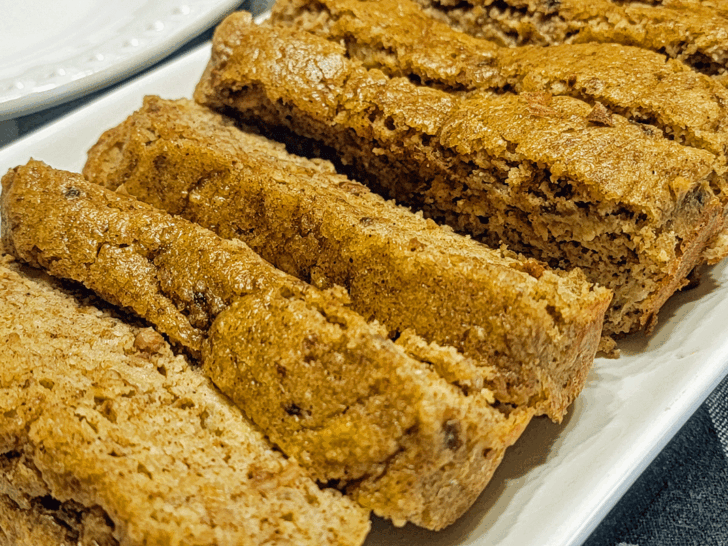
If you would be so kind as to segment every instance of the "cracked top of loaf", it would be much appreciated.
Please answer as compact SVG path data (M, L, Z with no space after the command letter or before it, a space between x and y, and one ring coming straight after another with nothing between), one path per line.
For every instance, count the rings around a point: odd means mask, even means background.
M626 119L615 115L612 127L596 124L588 119L594 107L575 98L561 96L499 95L483 92L464 97L429 87L417 86L403 78L389 78L377 69L369 70L358 61L349 59L344 46L294 28L254 25L248 14L236 13L226 19L216 30L212 61L196 92L196 99L211 106L224 106L225 100L220 93L233 100L237 88L262 88L270 102L281 100L323 123L333 119L362 136L375 138L368 118L373 108L380 110L382 117L399 121L466 157L484 149L492 156L549 165L553 177L565 177L604 208L625 206L646 214L658 222L665 221L690 191L708 183L716 168L716 157L709 152L679 145L667 139L652 137Z

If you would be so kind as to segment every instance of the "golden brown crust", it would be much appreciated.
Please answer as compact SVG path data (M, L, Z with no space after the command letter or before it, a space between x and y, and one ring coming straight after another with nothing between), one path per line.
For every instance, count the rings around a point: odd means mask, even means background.
M197 100L216 108L236 109L241 119L292 131L334 147L360 178L405 203L497 247L504 240L510 247L562 267L583 267L589 279L616 291L605 325L606 333L630 332L641 328L657 311L655 294L666 284L677 289L681 280L671 278L701 262L706 240L715 238L722 227L723 208L714 194L721 186L723 168L710 153L681 145L645 131L615 113L612 127L588 119L594 107L577 99L541 93L495 95L482 91L462 96L387 76L347 58L344 46L292 28L252 25L244 16L232 15L217 30L212 61L195 94ZM687 252L686 241L694 241L700 250ZM695 234L700 225L709 231L699 237Z
M349 60L341 46L294 29L253 25L246 14L232 14L217 29L212 67L194 95L198 101L216 107L237 107L241 114L254 118L254 110L260 101L279 102L310 118L311 123L335 123L333 128L352 129L357 137L370 139L369 151L378 143L385 144L399 136L391 128L392 138L385 140L386 133L367 119L371 114L392 117L394 125L403 125L464 156L470 156L479 150L500 151L504 157L508 144L516 145L523 160L553 164L552 169L568 175L596 201L629 206L660 221L670 215L685 192L675 178L684 179L689 186L709 176L714 167L713 155L676 145L666 140L646 136L642 130L622 119L615 128L594 127L586 118L592 106L568 97L553 97L553 107L539 112L533 110L533 96L496 95L478 93L462 97L430 88L415 86L399 78L389 79L377 70L367 70L359 63Z
M705 149L717 155L725 155L728 148L728 90L712 79L691 70L683 64L648 50L616 44L583 43L546 47L505 48L458 31L428 15L412 0L286 0L275 3L271 20L313 31L333 41L343 41L351 58L359 59L369 68L379 68L391 75L415 76L424 83L450 90L470 90L482 88L521 92L542 91L557 95L569 95L592 103L601 102L611 110L636 122L654 125L681 143Z
M410 328L430 341L453 346L475 361L475 381L488 385L500 402L533 406L559 420L580 390L591 362L610 295L603 289L592 289L578 272L557 274L530 260L478 244L383 200L363 186L335 173L330 163L309 161L286 153L281 145L234 128L229 120L189 101L167 101L148 96L143 108L118 127L107 131L90 151L84 174L89 180L130 194L144 201L212 229L225 238L240 238L269 262L291 274L320 286L342 285L350 293L354 310L383 324L388 331L400 333Z
M5 204L2 220L3 237L10 251L32 265L48 269L55 276L80 281L113 304L128 308L153 323L175 343L197 356L206 330L220 311L236 297L266 287L295 282L273 268L243 244L220 240L208 231L192 224L182 223L141 203L86 183L82 177L51 169L40 162L31 161L28 165L8 172L3 179L2 199ZM44 207L23 207L24 199L47 200ZM107 273L112 270L120 271L114 277Z
M489 0L474 0L454 6L452 2L437 2L430 0L417 0L436 16L449 22L457 28L474 35L498 41L507 46L530 44L551 45L565 43L610 42L633 46L663 53L725 83L728 64L728 38L724 32L728 22L728 10L724 1L706 3L692 0L668 0L652 4L637 2L612 2L608 0L562 0L555 2L548 0L510 0L496 4Z
M338 480L359 503L400 524L409 520L435 530L449 524L470 506L487 482L506 448L517 439L533 414L532 408L500 409L487 387L467 394L437 374L438 365L417 360L382 335L386 333L341 304L348 299L340 288L322 292L271 267L242 243L221 239L203 228L86 181L82 177L33 162L13 170L3 178L2 204L4 239L20 258L45 267L52 273L83 282L113 301L122 301L171 336L177 334L177 326L194 320L201 339L203 369L286 454L293 456L320 481ZM149 296L180 315L176 322L156 321L160 313L149 312ZM139 296L131 287L148 278L149 292ZM433 349L440 359L457 361L463 357ZM191 343L188 338L177 335L179 344Z
M236 408L182 358L173 356L166 342L153 353L135 350L134 340L145 332L78 300L35 272L16 265L4 253L0 259L0 454L0 526L11 544L74 544L108 546L120 544L302 544L361 545L370 527L366 512L333 490L321 490L296 463L281 456Z

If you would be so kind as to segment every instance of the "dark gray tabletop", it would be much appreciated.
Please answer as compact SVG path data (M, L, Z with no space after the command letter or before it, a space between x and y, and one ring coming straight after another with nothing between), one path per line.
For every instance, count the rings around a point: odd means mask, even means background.
M619 545L650 546L728 546L728 378L726 378L645 471L587 541L584 546L615 546Z

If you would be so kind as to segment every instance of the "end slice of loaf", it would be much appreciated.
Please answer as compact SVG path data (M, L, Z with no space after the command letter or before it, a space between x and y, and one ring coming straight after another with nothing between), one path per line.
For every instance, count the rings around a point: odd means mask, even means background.
M212 59L194 95L198 101L283 136L288 131L331 147L354 176L399 201L496 247L503 242L510 248L563 269L582 268L590 280L615 291L603 328L608 335L651 329L666 298L686 284L686 275L710 256L706 253L724 228L724 208L718 196L723 186L724 168L713 154L649 134L616 114L611 126L594 121L594 107L577 99L544 93L494 94L484 91L461 95L391 77L348 57L344 46L295 28L253 24L249 17L232 14L216 29Z
M257 544L361 545L370 527L366 511L333 489L321 490L296 463L277 452L231 402L181 356L175 357L161 336L149 328L134 327L74 297L37 272L22 268L3 253L0 259L0 530L0 535L12 546L46 544L176 544L180 545Z
M113 302L120 303L152 322L180 345L199 352L205 372L285 454L296 458L317 481L335 482L361 504L401 525L408 520L434 530L450 524L471 505L490 479L506 450L520 435L535 411L531 408L498 404L488 388L468 390L444 378L440 370L468 370L471 366L461 354L424 342L412 333L405 345L395 345L378 325L369 323L343 304L348 300L342 288L321 291L272 267L242 242L222 239L206 229L89 182L79 175L56 170L33 160L28 165L12 169L4 178L1 199L3 239L16 256L62 277L82 282ZM426 352L426 361L410 355ZM182 332L193 331L198 337L178 335Z
M311 161L286 153L282 145L235 128L231 120L188 100L169 101L147 96L143 107L119 126L106 132L91 150L83 173L90 181L130 194L145 202L196 222L227 238L239 238L269 262L292 275L323 287L341 285L350 293L354 309L368 319L377 319L394 338L409 328L428 341L455 348L474 361L473 378L459 377L461 384L486 384L501 403L531 406L559 421L583 386L598 345L604 313L611 297L607 290L591 286L577 270L569 274L555 273L532 261L501 250L494 250L383 200L362 185L335 173L330 162Z

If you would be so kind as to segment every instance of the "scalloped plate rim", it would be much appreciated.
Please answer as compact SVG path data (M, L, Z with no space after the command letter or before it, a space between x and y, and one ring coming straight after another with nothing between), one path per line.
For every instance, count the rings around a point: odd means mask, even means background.
M218 22L225 16L243 4L240 0L147 0L139 11L142 15L111 34L108 42L90 47L80 47L62 61L38 64L25 68L22 73L10 77L0 78L0 121L27 115L75 99L113 84L147 68L167 56L174 50ZM98 3L113 12L118 11L114 3ZM0 65L9 62L0 54ZM167 11L161 17L159 11ZM52 44L42 46L45 50ZM85 37L78 36L79 42Z

